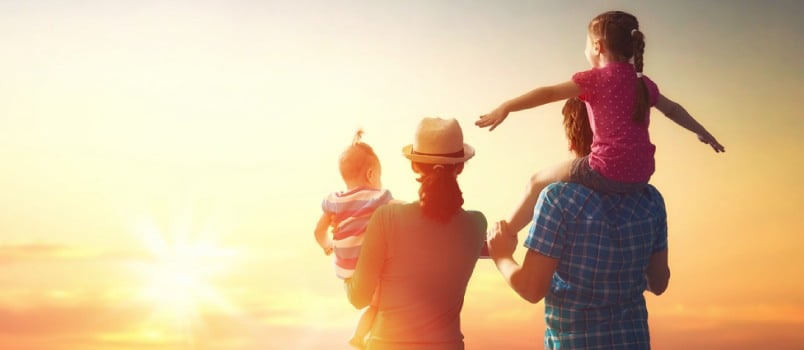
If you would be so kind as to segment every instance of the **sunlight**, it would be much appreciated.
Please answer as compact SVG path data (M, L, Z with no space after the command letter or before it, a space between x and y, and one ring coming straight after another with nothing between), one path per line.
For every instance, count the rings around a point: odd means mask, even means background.
M228 315L237 315L237 310L215 284L215 279L230 271L231 264L239 255L237 250L218 245L213 239L212 230L206 229L195 232L190 229L190 218L182 218L176 228L167 232L160 230L156 225L150 224L142 226L139 231L147 246L148 260L135 268L144 281L140 296L153 308L148 324L155 329L150 334L160 334L159 338L168 335L182 339L188 345L194 344L195 334L204 327L204 314L210 312L221 312Z

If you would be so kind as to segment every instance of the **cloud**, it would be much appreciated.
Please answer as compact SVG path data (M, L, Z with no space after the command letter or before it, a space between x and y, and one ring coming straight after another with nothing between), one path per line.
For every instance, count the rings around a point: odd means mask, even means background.
M0 264L8 264L24 262L62 260L70 260L90 258L98 255L99 252L89 249L57 244L26 244L24 245L8 245L0 246Z
M13 264L43 262L86 261L92 260L103 261L116 261L120 262L129 261L152 262L157 258L152 254L143 249L135 250L113 250L52 243L36 243L34 244L6 245L0 245L0 265L7 264Z

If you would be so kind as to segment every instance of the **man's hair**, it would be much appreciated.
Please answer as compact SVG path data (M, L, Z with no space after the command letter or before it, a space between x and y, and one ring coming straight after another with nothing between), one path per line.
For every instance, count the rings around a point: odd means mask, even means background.
M571 145L572 150L578 157L582 157L591 153L591 146L593 138L593 134L589 120L585 103L579 97L572 97L566 101L562 109L562 113L564 117L563 123L567 137Z
M339 170L344 181L349 181L358 179L364 175L367 169L379 162L378 158L371 146L362 141L363 130L359 128L356 132L352 142L342 153L339 159Z

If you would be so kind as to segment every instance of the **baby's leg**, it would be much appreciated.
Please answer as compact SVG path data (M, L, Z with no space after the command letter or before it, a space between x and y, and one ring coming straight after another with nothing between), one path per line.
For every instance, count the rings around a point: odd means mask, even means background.
M350 345L359 348L363 348L366 336L368 335L370 331L378 310L378 293L375 292L370 305L363 310L352 338L349 341Z
M370 305L363 310L352 338L349 342L352 345L356 347L361 348L364 346L364 342L366 337L369 333L371 329L372 325L377 313L377 307Z
M515 235L532 221L534 208L540 193L548 184L555 182L569 181L570 169L573 161L566 161L543 170L531 176L527 186L525 194L519 203L514 212L507 221L509 233Z

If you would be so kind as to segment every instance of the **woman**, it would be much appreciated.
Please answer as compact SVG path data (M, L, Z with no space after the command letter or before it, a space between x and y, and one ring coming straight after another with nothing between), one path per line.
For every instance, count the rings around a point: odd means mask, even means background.
M462 171L466 161L474 156L474 149L463 142L462 130L455 119L424 118L418 126L413 144L403 147L403 155L411 161L411 166L421 184L418 201L406 204L390 204L378 208L371 217L365 232L363 245L353 277L344 281L350 302L357 308L362 308L369 304L375 291L378 291L378 311L365 349L464 349L463 336L460 329L460 316L467 284L484 244L487 222L482 212L462 210L463 198L456 178Z

